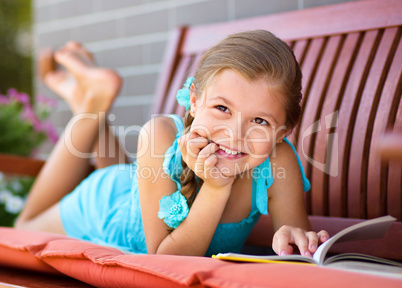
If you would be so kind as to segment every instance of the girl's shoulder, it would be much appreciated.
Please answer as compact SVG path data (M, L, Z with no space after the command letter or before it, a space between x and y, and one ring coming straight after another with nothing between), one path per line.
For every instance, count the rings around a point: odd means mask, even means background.
M177 132L178 134L177 126L174 119L168 116L159 116L153 118L146 123L145 123L140 132L140 139L144 142L148 142L146 146L150 147L156 154L164 154L166 151L172 144L176 138Z
M270 156L270 160L271 164L274 168L273 174L272 174L275 179L273 186L279 186L288 187L287 191L293 189L289 189L289 184L293 182L297 183L297 187L302 187L302 190L307 191L310 189L310 183L306 176L301 160L294 146L287 140L277 145L276 150L274 156Z
M293 174L293 173L300 174L300 170L303 169L299 163L297 152L293 150L292 146L284 141L284 142L276 144L275 152L270 157L271 167L275 167L275 171L270 171L274 173L280 173L281 171L287 175L290 173ZM273 182L278 182L280 179L280 177L276 177L274 176L278 176L273 174L276 181Z
M276 149L274 155L271 155L270 158L271 162L278 164L287 165L297 165L297 157L295 152L290 144L285 142L277 143L275 149Z

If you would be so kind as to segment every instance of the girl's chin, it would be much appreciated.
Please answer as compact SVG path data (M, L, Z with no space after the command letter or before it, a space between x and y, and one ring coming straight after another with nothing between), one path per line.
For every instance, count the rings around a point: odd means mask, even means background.
M229 177L236 176L244 173L251 170L256 167L263 163L266 159L265 158L257 159L251 159L248 157L244 157L236 160L225 158L219 158L218 156L218 161L216 165L222 175Z
M228 163L223 160L225 159L219 159L217 164L216 166L219 170L221 174L227 177L229 177L236 176L252 169L248 163L242 165L238 163Z

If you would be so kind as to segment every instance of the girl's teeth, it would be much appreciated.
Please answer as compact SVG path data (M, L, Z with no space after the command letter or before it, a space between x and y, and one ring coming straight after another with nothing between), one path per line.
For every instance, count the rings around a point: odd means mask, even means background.
M239 154L240 152L233 151L222 146L219 146L220 149L224 151L225 151L225 153L233 155Z

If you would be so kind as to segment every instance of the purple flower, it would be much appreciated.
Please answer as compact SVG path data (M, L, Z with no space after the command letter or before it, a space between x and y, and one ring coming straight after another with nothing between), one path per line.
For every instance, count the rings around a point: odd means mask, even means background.
M7 95L10 95L8 96L13 97L17 94L18 94L18 92L15 88L11 88L7 91Z
M37 95L36 98L36 100L40 103L44 104L50 107L56 107L57 105L57 100L50 98L48 98L42 95Z
M23 93L19 93L16 89L12 88L8 90L8 95L10 95L10 98L15 100L23 104L29 104L30 102L30 98L27 94Z
M52 143L56 143L58 140L58 134L55 128L51 122L49 121L44 121L42 124L42 128L46 133L47 134L49 139Z
M40 131L42 130L42 126L40 121L33 110L31 105L29 104L27 105L25 105L21 117L24 120L26 120L33 124L35 132L36 131Z
M2 104L6 104L10 103L10 99L6 96L2 95L0 95L0 105Z
M46 120L50 115L52 108L56 104L56 100L47 98L39 95L35 107L30 103L30 98L27 94L19 92L16 89L12 88L7 91L7 95L0 95L0 116L6 116L4 117L0 117L1 124L6 126L9 120L14 124L13 129L7 130L7 135L4 135L5 138L10 137L14 139L15 143L24 142L23 145L16 145L9 150L14 149L12 153L24 155L28 154L42 144L47 139L54 143L58 141L58 134L55 128L50 122ZM24 133L20 133L20 131L25 131Z

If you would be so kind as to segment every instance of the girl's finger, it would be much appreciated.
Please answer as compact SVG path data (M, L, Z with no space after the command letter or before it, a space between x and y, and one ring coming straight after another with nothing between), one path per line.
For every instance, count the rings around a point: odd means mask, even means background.
M202 138L202 136L195 131L191 131L188 133L189 139L201 138L200 137Z
M290 244L289 246L289 243L291 243L291 233L287 226L282 226L275 234L273 240L273 250L279 255L287 255L291 254L293 250Z
M198 155L199 158L207 158L212 154L216 152L219 148L215 143L211 143L209 144L208 144L203 148L200 151Z
M208 143L208 141L204 138L197 138L193 139L190 139L187 143L186 149L188 155L194 158L198 158L198 156L200 152Z
M216 165L218 161L218 157L214 154L211 155L206 159L204 163L205 167L206 167L210 168L215 166Z
M213 153L217 151L218 147L215 143L211 143L207 145L198 153L198 156L195 162L195 167L196 171L200 176L202 173L204 180L209 175L205 175L206 169L207 170L205 166L206 164L206 160L213 155ZM210 159L212 160L208 160L213 162L213 158Z
M327 231L323 230L321 230L321 231L317 233L319 241L322 243L323 243L329 239L330 237Z
M292 235L295 243L299 249L301 255L307 256L310 257L312 256L308 248L308 243L309 245L308 238L304 232L304 231L298 228L292 230Z
M314 253L316 250L318 246L318 243L319 239L317 233L310 231L311 232L307 232L306 235L308 239L308 250L312 253Z
M196 135L198 134L194 133L191 133L186 136L186 152L190 157L197 158L200 151L207 145L208 145L208 141L206 138L202 137L197 137Z

